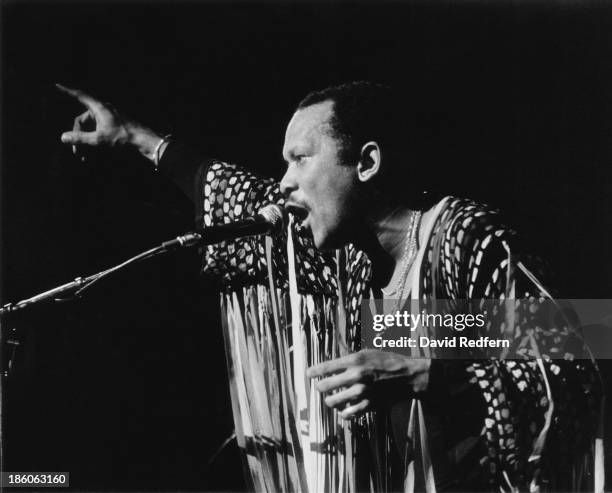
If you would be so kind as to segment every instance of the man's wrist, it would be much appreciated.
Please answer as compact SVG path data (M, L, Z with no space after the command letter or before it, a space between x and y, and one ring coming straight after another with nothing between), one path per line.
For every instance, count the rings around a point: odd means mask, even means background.
M167 134L159 141L154 150L153 155L153 162L155 167L155 171L158 171L161 160L166 148L170 142L172 138L172 134Z
M128 136L127 139L127 143L136 149L142 155L155 164L157 159L163 152L164 149L158 148L164 138L163 136L148 128L132 124L128 124L126 128ZM161 146L165 148L165 145Z

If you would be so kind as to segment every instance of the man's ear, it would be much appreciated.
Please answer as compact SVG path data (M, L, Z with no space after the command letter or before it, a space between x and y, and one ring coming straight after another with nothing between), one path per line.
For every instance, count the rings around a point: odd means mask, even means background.
M374 141L370 141L363 145L360 155L360 159L357 165L357 171L359 180L364 183L373 179L380 171L382 157L379 145Z

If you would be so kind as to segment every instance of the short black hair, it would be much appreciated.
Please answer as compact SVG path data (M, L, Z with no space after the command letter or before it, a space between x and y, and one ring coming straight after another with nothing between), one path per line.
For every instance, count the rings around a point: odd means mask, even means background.
M327 101L333 102L333 114L329 123L334 137L341 143L340 160L343 165L356 165L360 158L361 147L367 142L374 141L380 145L383 162L382 168L372 185L385 195L388 199L419 207L433 198L431 193L424 195L425 190L432 192L432 187L422 181L421 167L417 165L418 158L413 152L419 139L415 137L415 130L419 128L418 115L407 103L405 97L386 85L363 80L350 82L311 92L299 102L297 110Z
M369 81L354 81L311 92L299 103L297 109L301 109L330 100L333 104L333 115L329 123L335 138L339 140L342 146L341 161L345 164L356 163L359 158L361 147L368 141L375 141L385 150L395 151L397 146L396 137L400 131L395 113L398 111L396 99L390 87Z

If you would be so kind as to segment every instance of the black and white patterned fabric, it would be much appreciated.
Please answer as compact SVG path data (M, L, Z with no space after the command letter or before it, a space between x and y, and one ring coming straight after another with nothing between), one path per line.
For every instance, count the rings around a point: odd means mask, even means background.
M535 360L504 360L484 359L462 362L451 381L440 384L474 389L478 398L469 405L479 409L484 417L471 455L472 485L493 490L548 491L581 489L593 481L588 465L591 458L590 446L597 423L601 391L599 377L594 363L580 354L567 353L563 361L547 359L547 351L557 347L558 327L536 327L532 311L516 314L518 336L530 330L538 342L543 360L541 367ZM513 249L516 242L516 233L500 224L497 211L465 199L449 199L435 223L426 251L420 275L421 294L424 298L457 299L504 299L512 294L517 299L538 300L545 295L535 283L516 268L519 257ZM249 217L266 204L284 202L276 183L220 161L212 161L206 170L200 197L204 227ZM203 273L222 281L225 291L247 285L266 284L268 273L263 238L256 237L206 246L203 257ZM300 292L335 298L338 292L338 268L334 254L316 251L310 236L298 224L292 230L295 248L298 288ZM348 325L354 340L359 340L361 301L370 294L371 264L364 253L349 245L341 258L345 259L346 284L342 286ZM288 281L285 236L275 240L273 259L278 288L287 289ZM547 395L552 395L554 409L540 458L533 458L534 446L546 423L546 413L552 407Z

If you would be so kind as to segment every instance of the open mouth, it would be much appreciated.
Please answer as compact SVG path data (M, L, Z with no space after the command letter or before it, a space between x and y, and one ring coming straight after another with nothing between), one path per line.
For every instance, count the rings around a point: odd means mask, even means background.
M285 209L296 218L297 221L301 223L307 218L308 214L308 210L304 207L291 203L285 204Z

